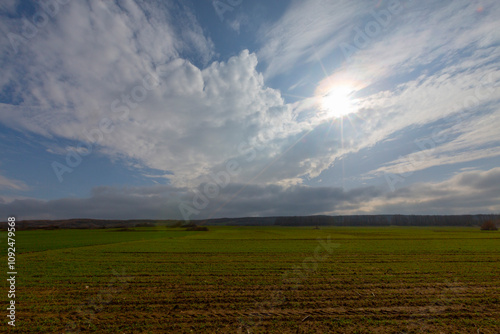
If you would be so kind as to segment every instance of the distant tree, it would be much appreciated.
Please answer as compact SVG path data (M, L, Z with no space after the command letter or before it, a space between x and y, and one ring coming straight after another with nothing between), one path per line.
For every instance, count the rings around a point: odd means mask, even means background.
M150 222L142 222L137 224L136 223L135 227L155 227L155 224L154 224Z
M186 228L186 231L209 231L208 227L204 226L194 226Z
M485 230L494 231L498 230L498 229L494 221L492 220L488 220L484 222L481 227L481 230Z
M176 221L170 226L173 227L182 227L183 223L183 221L182 221L178 220L180 221Z

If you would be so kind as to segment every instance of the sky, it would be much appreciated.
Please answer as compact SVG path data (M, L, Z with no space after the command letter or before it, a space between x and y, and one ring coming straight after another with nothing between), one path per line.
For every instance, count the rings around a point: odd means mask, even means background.
M0 10L0 217L15 216L19 219L199 219L253 216L392 214L459 214L500 213L500 3L495 0L416 1L408 0L295 0L98 1L55 0L37 1L2 0Z

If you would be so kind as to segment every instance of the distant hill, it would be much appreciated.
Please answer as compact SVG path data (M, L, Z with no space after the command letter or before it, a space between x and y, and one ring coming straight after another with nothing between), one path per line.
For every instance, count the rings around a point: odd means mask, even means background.
M275 222L275 225L286 226L478 226L489 220L500 220L500 215L349 215L347 216L317 216L295 217L278 217Z
M488 220L500 221L500 215L486 214L476 215L359 215L327 216L323 215L311 216L254 217L222 218L203 220L194 220L189 222L197 225L226 226L465 226L479 226ZM114 228L143 227L162 225L180 227L189 223L181 220L111 220L89 219L71 219L67 220L32 220L18 221L16 225L17 229L91 229ZM1 229L6 229L7 223L1 225Z
M92 229L115 228L142 227L161 225L174 225L179 221L171 220L112 220L90 219L70 219L66 220L24 220L16 222L16 229L26 230L35 229L45 229L49 230L56 229ZM2 229L5 229L5 226L2 222Z

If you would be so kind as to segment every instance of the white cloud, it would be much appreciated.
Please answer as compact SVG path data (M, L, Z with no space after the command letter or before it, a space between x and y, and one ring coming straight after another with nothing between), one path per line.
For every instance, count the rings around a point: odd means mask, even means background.
M280 92L265 85L263 75L256 70L258 56L245 50L224 62L214 61L202 69L187 59L201 55L200 62L205 63L214 54L212 42L204 36L193 15L189 13L175 17L175 25L171 7L157 8L151 5L126 2L119 6L96 1L86 3L72 2L15 56L9 58L11 71L6 77L3 87L19 87L13 96L22 102L18 104L0 103L0 121L12 128L22 131L31 132L50 138L62 138L76 141L72 145L57 148L52 142L47 149L50 153L83 152L78 146L78 141L96 141L101 145L92 147L92 151L107 155L113 159L124 158L167 173L173 185L196 185L210 173L219 171L229 159L237 159L246 165L241 174L234 178L233 182L251 179L287 146L292 144L295 135L311 128L310 122L296 123L294 111L283 102ZM275 181L285 183L299 183L298 175L307 175L309 167L305 164L281 175L263 175L257 182ZM146 93L143 100L143 78L150 74L157 75L161 84ZM102 133L99 123L104 119L111 119L113 123L111 133ZM258 156L248 160L246 149L258 149ZM295 157L293 164L298 166L303 157ZM65 163L64 154L58 161ZM134 100L134 91L139 98Z
M77 141L88 141L87 132L97 130L102 119L109 118L114 121L112 133L104 134L99 146L92 149L113 159L123 158L164 172L175 187L196 185L205 180L210 173L222 170L229 159L236 159L243 169L231 182L290 185L299 185L303 179L314 178L340 160L342 156L375 145L400 130L437 121L464 109L463 98L473 94L486 74L492 74L492 82L499 83L498 56L498 33L493 32L500 9L493 0L484 2L484 13L476 13L475 3L464 1L442 3L426 2L411 5L392 18L391 25L357 51L335 74L361 82L361 86L374 89L359 98L362 109L353 122L357 132L344 133L344 150L339 138L314 134L300 137L323 122L308 98L291 105L285 103L279 90L269 88L264 79L338 52L340 42L352 43L356 27L364 28L371 7L364 3L311 0L294 3L278 22L261 30L263 46L256 54L245 50L226 61L212 61L216 55L212 41L205 36L194 15L185 7L180 11L169 3L138 3L126 0L118 5L100 1L71 2L14 55L7 39L0 40L2 52L0 63L6 70L0 81L1 90L11 92L11 100L0 105L0 122L17 130L36 133L49 138L60 137ZM441 146L428 164L453 163L491 155L491 146L497 139L492 122L477 118L472 129L464 124L444 130L459 138ZM161 85L145 92L144 101L130 100L134 92L140 92L143 78L152 72L159 75ZM9 18L0 22L0 28L5 31L20 28L21 21ZM496 91L481 100L481 105L490 105L500 99ZM68 150L49 143L49 152L62 153ZM258 59L267 65L263 74L256 71ZM298 79L293 87L298 90L303 83ZM70 150L83 151L72 143ZM125 109L131 109L123 118Z
M400 0L400 14L392 16L390 25L372 38L368 38L366 45L360 48L340 67L318 86L331 82L341 84L352 81L360 91L358 98L360 112L352 117L354 131L344 132L344 150L321 152L313 158L318 172L308 174L313 176L332 165L346 153L355 153L380 143L399 131L413 127L425 126L463 112L474 112L474 121L447 122L442 132L448 135L448 140L436 143L438 147L415 171L442 164L452 164L495 156L499 140L496 121L500 110L491 110L491 106L500 101L500 71L497 66L500 48L498 44L497 18L500 13L500 6L494 1L483 2L484 12L477 12L478 3L466 1L447 3L422 2L411 4ZM313 58L304 60L303 56L312 52L311 46L315 45L316 50L324 49L326 54L343 42L355 46L355 27L363 28L375 18L366 15L371 8L365 4L350 3L352 10L359 9L358 15L345 14L351 21L347 24L341 23L342 18L333 15L332 22L337 22L332 27L321 14L313 25L323 27L320 33L314 29L299 32L302 20L308 16L309 11L328 12L327 6L315 0L295 5L273 28L270 39L260 53L270 59L269 72L273 75L287 70L287 64L300 64ZM396 161L375 171L376 176L382 170L393 171L406 161L406 156L404 162ZM312 108L308 99L297 102L297 110L306 110ZM383 5L375 11L386 10ZM328 39L324 39L325 34L330 34ZM343 6L337 2L333 6ZM304 12L303 18L298 18Z
M397 212L405 214L412 214L424 212L431 214L463 214L486 213L498 213L500 200L500 168L495 168L485 171L471 171L460 173L445 181L434 183L418 183L405 188L399 189L383 198L374 200L365 206L365 210L372 212Z
M125 2L119 6L98 1L72 2L65 8L16 55L2 61L10 70L4 78L2 89L16 87L12 99L20 100L19 104L0 104L0 121L14 129L36 133L49 138L60 137L77 141L86 141L99 138L98 131L101 120L107 118L113 120L113 132L104 135L97 150L113 158L120 157L137 160L149 167L172 173L173 184L183 184L201 177L230 158L240 156L238 145L244 141L253 142L258 135L265 135L270 144L266 156L274 154L277 149L270 143L302 130L293 121L292 111L284 103L279 92L265 86L262 75L256 71L257 57L246 50L225 62L213 62L202 70L186 59L183 55L200 55L203 64L213 55L213 43L207 39L191 13L176 14L175 21L169 7L156 8L152 5ZM143 78L151 73L159 75L161 85L148 92L142 102ZM56 153L62 151L52 145L47 149ZM131 109L127 117L122 117L124 108ZM3 48L9 48L8 41L4 41ZM133 99L134 91L139 98Z
M455 164L500 156L500 151L497 149L500 144L500 138L498 138L498 130L500 126L499 110L495 110L495 112L475 117L465 120L458 121L453 125L443 130L436 132L435 137L431 136L417 139L414 152L408 155L402 157L397 160L392 161L377 169L367 174L378 175L382 173L402 174L426 169L431 167ZM451 137L453 139L444 140Z
M0 190L13 190L24 191L29 189L29 187L23 182L18 180L12 179L10 179L0 174Z
M279 21L270 26L263 27L259 34L264 45L257 54L268 64L266 71L266 77L271 77L289 70L302 61L317 61L316 55L320 57L332 51L341 42L347 39L350 33L350 26L352 22L360 17L363 13L361 5L350 1L333 2L326 0L310 0L306 1L295 1Z
M238 19L233 19L235 20L228 21L228 26L234 31L239 34L240 33L241 21Z

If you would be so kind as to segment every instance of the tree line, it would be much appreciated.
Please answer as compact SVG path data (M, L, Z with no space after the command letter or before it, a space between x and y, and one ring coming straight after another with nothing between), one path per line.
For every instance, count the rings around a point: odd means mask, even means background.
M354 215L332 216L300 216L276 217L274 225L283 226L479 226L489 220L496 221L500 221L500 215L494 215L489 215Z

